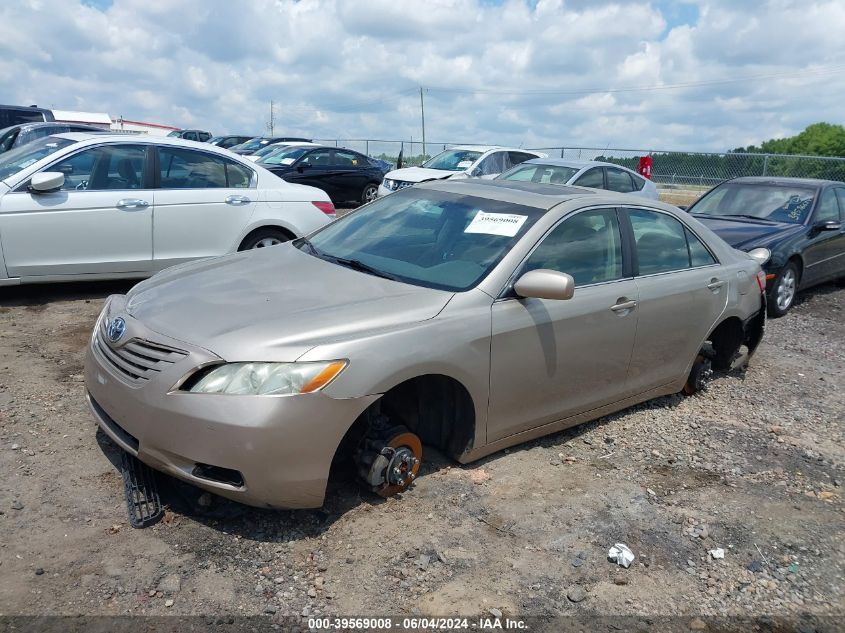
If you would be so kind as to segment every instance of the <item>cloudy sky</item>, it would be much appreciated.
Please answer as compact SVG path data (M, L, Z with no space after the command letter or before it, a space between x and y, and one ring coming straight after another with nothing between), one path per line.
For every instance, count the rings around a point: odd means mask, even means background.
M795 133L816 120L843 123L845 108L845 2L704 0L700 2L569 0L16 0L0 4L0 103L33 104L60 109L99 111L131 119L207 129L213 133L263 133L271 99L276 103L276 132L323 138L420 139L420 85L425 91L426 138L430 142L504 143L529 147L569 145L718 151Z

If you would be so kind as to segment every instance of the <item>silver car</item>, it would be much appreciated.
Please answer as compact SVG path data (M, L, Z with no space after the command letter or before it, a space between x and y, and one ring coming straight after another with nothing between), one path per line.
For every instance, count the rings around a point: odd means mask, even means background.
M623 166L599 161L586 161L567 159L555 159L544 158L529 160L514 167L496 177L496 179L520 182L531 182L545 184L573 185L613 191L657 200L659 196L658 191L654 182Z
M733 249L689 215L663 203L580 188L470 180L430 182L378 199L308 236L283 245L173 267L108 300L94 328L86 356L85 377L90 406L101 428L120 446L152 467L221 495L257 506L296 508L321 506L331 465L347 460L367 487L384 496L405 490L418 474L424 445L434 446L464 464L509 446L587 421L663 394L701 389L712 368L728 368L745 344L749 357L762 336L765 316L762 272L756 261Z

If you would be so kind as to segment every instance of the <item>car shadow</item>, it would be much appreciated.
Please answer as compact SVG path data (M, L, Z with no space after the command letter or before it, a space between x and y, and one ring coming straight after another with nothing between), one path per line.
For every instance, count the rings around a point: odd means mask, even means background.
M112 294L124 294L140 280L111 280L109 281L97 281L39 284L30 284L18 286L8 286L3 288L0 294L0 306L15 307L22 307L45 306L50 303L61 301L92 300L104 299Z

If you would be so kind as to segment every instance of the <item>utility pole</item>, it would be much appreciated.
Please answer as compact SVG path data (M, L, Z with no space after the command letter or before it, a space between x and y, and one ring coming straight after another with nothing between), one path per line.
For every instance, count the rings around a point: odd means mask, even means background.
M270 102L270 112L268 125L269 131L270 136L273 137L274 133L274 102L272 99Z
M424 87L420 86L420 94L421 112L422 134L422 150L423 160L425 160L426 151L425 132L424 102L423 93L423 88Z

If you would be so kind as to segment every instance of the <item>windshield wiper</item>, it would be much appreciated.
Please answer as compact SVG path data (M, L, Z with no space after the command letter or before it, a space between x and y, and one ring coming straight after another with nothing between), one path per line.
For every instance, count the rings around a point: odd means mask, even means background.
M776 221L751 215L743 214L719 214L721 215L712 214L696 213L694 212L690 214L694 217L702 217L710 219L730 220L736 218L740 218L769 223L777 223Z
M400 281L400 278L396 276L373 267L357 259L351 259L333 256L324 254L323 257L343 266L366 273L395 281Z

